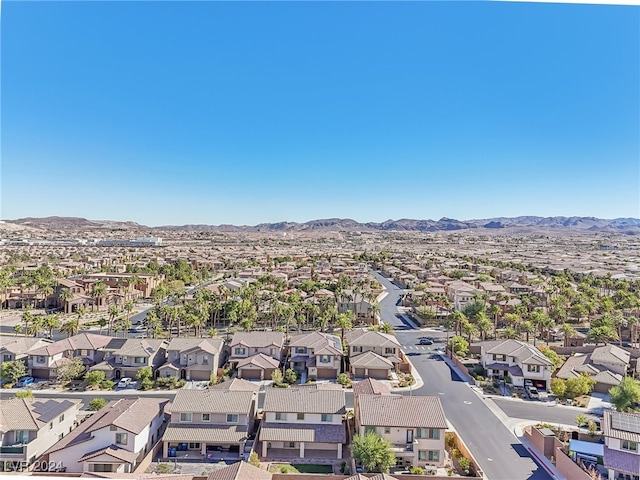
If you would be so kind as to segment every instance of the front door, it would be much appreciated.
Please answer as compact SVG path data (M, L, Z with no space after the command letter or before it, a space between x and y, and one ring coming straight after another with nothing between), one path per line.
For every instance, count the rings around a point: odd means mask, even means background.
M407 442L408 444L413 443L413 430L408 429L406 439L407 437Z

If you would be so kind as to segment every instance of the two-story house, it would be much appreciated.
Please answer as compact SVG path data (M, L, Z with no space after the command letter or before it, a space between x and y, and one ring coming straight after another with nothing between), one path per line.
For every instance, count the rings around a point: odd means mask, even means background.
M21 361L28 367L28 359L30 352L41 347L54 343L50 340L34 337L12 336L0 335L0 367L4 362Z
M308 380L327 379L336 379L341 369L341 365L343 354L340 338L337 336L320 332L312 332L307 334L293 335L290 340L288 353L289 367L293 369L302 376L306 376Z
M208 460L225 458L236 460L243 457L245 443L253 432L257 403L257 393L251 391L214 389L200 390L190 389L178 391L171 406L171 419L163 436L163 458L184 457Z
M233 335L230 344L230 351L229 362L233 368L237 369L239 378L258 380L270 378L272 372L279 366L283 356L283 350L285 339L284 333L280 332L238 332Z
M45 453L47 460L73 473L92 472L131 473L139 463L159 439L162 425L165 420L165 407L170 400L163 398L155 398L143 397L112 400L106 406L94 413L70 433L62 438Z
M282 389L273 387L266 389L263 410L264 414L260 431L261 457L271 460L298 458L313 458L318 462L334 463L343 457L343 445L346 441L346 432L342 417L346 412L344 390L323 389L317 385L294 388Z
M390 442L396 457L396 465L400 467L415 466L424 467L428 465L439 467L444 466L445 456L445 432L447 425L445 414L439 398L431 396L410 396L383 394L361 394L356 397L354 413L357 433L363 435L372 431Z
M567 379L583 375L587 375L596 381L593 391L603 393L608 393L609 389L620 384L626 374L630 361L630 354L626 350L614 345L604 345L606 346L597 347L590 353L585 354L579 353L570 356L555 374L557 378Z
M176 377L188 380L209 380L212 373L216 373L218 368L223 365L225 357L223 348L225 342L219 338L186 338L176 337L171 340L166 348L167 352L167 359L166 363L158 368L158 375L161 377Z
M145 367L151 367L154 372L165 363L167 342L165 340L153 339L142 339L118 338L106 337L111 340L104 348L104 361L93 366L89 370L104 371L106 378L115 380L126 377L135 378L138 372Z
M0 403L0 469L20 470L32 464L48 449L70 432L75 425L81 402L80 400L72 399L61 400L47 399L40 400L21 398L3 399Z
M513 386L524 386L525 380L531 380L534 385L540 389L545 390L550 389L550 381L554 366L552 362L537 348L527 343L517 340L510 339L506 340L490 341L480 343L481 349L481 363L488 377L499 377L510 376Z
M604 465L608 470L608 480L638 480L640 476L640 414L605 410L602 422L602 428L604 436Z
M112 337L88 333L81 333L71 337L47 344L29 351L28 365L30 373L33 377L45 379L56 378L57 374L57 368L65 358L81 357L85 365L90 366L102 360L105 346L112 340Z
M474 300L476 296L482 293L481 290L466 282L459 280L448 282L445 286L447 297L455 310L462 310L468 304Z
M346 339L348 346L351 373L354 378L367 378L386 379L390 377L397 364L401 363L401 346L395 336L390 334L364 329L354 329L346 334Z
M375 302L371 300L364 294L350 290L345 290L343 294L337 297L337 305L339 314L350 310L354 312L357 321L367 324L372 324L377 323L376 320L373 306Z

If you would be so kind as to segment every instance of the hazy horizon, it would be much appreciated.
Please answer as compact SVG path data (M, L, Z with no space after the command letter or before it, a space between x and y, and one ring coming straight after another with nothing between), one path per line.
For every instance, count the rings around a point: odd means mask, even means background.
M640 217L640 26L634 6L473 2L6 2L2 6L2 218L74 216L136 222L147 225L220 224L246 225L331 218L352 218L364 223L398 219L476 219L523 216Z

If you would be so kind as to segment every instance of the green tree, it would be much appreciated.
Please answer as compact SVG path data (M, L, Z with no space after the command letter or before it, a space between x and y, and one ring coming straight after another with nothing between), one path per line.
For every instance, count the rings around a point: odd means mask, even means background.
M0 372L0 377L7 380L12 383L16 383L19 379L27 374L27 367L22 361L16 360L12 361L3 362Z
M97 411L104 407L107 403L106 399L100 397L96 397L89 402L89 410L93 411Z
M588 420L587 416L583 414L578 414L577 416L576 414L575 420L576 424L579 428L584 426L587 424Z
M619 385L612 387L609 391L610 398L617 411L621 411L621 412L633 410L633 406L640 401L640 382L630 377L625 377Z
M261 464L257 452L254 451L250 454L248 463L255 467L260 468Z
M566 380L566 396L569 398L574 398L581 395L586 395L590 394L595 384L595 380L588 376L583 374L577 377L570 378Z
M71 318L62 324L59 330L63 333L66 333L68 338L77 334L79 329L80 323L79 319L74 317L75 318Z
M383 333L388 334L392 334L394 329L393 328L391 324L387 322L383 322L380 326L380 331Z
M464 356L468 353L469 345L468 341L464 337L457 335L450 339L450 345L454 353L459 356Z
M565 380L560 378L553 378L551 381L551 390L555 396L561 399L566 398L566 394L567 388Z
M146 366L141 369L137 372L136 377L137 380L152 379L153 375L153 371L151 367L150 366Z
M294 384L296 382L297 378L297 373L292 369L290 368L285 371L285 373L284 377L286 382L290 384Z
M281 371L282 370L276 369L272 372L271 378L273 382L275 385L279 385L282 383L283 379L283 375Z
M84 378L90 388L95 389L100 388L101 384L105 379L105 373L102 371L95 370L97 371L90 371L85 373Z
M60 364L57 368L57 376L60 381L67 381L77 379L82 376L85 371L85 367L83 363L81 358L77 357L72 358L64 358L60 360Z
M536 347L544 354L546 358L553 362L554 370L560 367L564 363L564 359L561 357L553 350L547 346L541 345Z
M389 441L381 437L374 432L368 432L363 435L355 435L352 440L351 451L353 457L356 462L361 464L367 472L381 472L386 473L395 463L395 455Z

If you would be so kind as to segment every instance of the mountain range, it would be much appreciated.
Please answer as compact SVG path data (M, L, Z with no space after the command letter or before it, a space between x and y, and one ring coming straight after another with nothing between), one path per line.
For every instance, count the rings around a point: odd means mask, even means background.
M64 230L69 229L90 230L94 229L133 230L145 229L153 232L177 230L199 232L283 232L346 231L413 231L428 232L451 231L475 229L487 231L491 230L522 231L533 232L537 231L574 232L602 232L632 234L640 234L640 219L632 218L600 219L593 217L544 217L534 216L502 217L467 220L462 221L445 217L438 220L424 220L410 219L388 220L380 223L374 222L361 223L351 219L330 218L314 220L302 223L291 222L264 223L253 226L191 224L178 226L170 225L150 227L129 221L125 222L106 220L92 220L76 217L61 217L54 216L41 218L24 218L13 220L5 220L6 224L49 230Z

